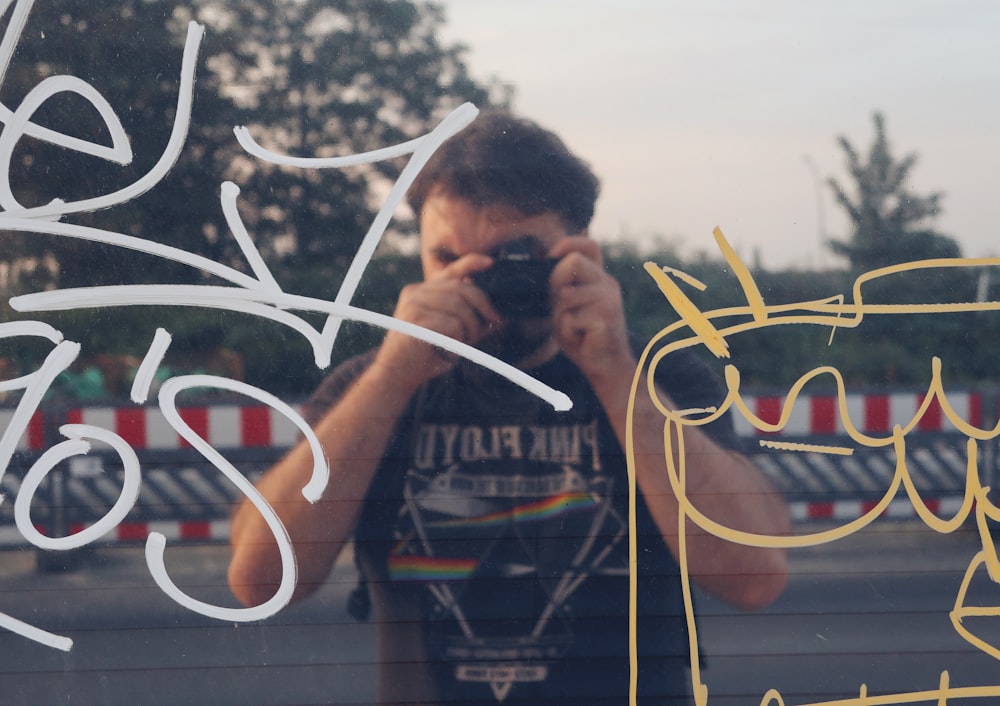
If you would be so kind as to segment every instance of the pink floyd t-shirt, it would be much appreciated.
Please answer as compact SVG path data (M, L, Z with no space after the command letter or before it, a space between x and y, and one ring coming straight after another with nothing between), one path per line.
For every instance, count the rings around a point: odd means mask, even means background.
M561 354L528 374L572 397L573 407L561 413L530 393L487 370L464 363L423 386L400 421L367 496L355 536L356 551L374 600L382 643L416 644L419 648L381 664L382 682L405 679L414 693L433 703L582 704L621 704L628 693L628 500L626 458L599 403L582 373ZM640 494L638 501L639 684L644 703L680 703L689 689L687 636L678 566L659 533ZM692 353L681 351L665 358L656 371L658 383L677 404L687 408L717 405L723 397L719 382ZM371 359L367 357L346 364L327 379L310 402L307 415L317 418ZM724 447L734 444L731 424L717 423L709 430Z

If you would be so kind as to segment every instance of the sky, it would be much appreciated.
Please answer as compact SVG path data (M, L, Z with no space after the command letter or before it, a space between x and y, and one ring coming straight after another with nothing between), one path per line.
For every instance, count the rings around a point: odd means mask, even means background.
M447 21L442 36L468 45L467 65L475 78L496 77L515 86L514 110L558 132L572 149L589 162L602 180L602 194L590 233L602 240L629 239L645 245L659 237L679 245L683 253L716 252L711 231L718 225L747 262L757 258L769 269L833 266L841 263L821 242L850 235L847 220L824 183L829 175L847 182L844 155L836 141L841 134L866 154L874 135L872 114L883 113L894 156L919 155L909 183L914 193L944 192L942 212L931 225L959 242L965 257L999 255L1000 179L1000 4L989 0L757 0L750 2L715 0L443 0Z

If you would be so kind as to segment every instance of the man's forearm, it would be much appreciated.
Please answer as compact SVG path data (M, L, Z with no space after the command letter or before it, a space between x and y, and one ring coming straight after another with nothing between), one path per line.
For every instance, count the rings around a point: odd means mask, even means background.
M410 391L393 382L383 369L372 365L352 383L342 398L316 425L314 430L330 464L330 482L319 501L311 503L303 497L302 490L309 478L313 461L308 444L301 442L261 478L256 487L282 521L292 541L298 570L297 598L312 592L325 578L354 529L364 498L396 424L410 398ZM229 572L231 589L244 604L256 605L269 598L280 583L282 569L276 541L262 516L248 501L244 501L234 517L231 538L233 552Z
M787 578L786 551L782 549L750 546L726 537L732 531L770 537L785 536L790 531L786 504L780 494L760 472L741 454L718 446L697 427L676 427L674 433L683 435L683 461L675 435L671 449L675 470L683 463L684 496L694 510L722 527L717 534L699 527L689 518L685 525L685 546L690 574L703 587L739 607L760 608L772 602L783 591ZM637 477L644 493L652 486L660 493L663 479L668 480L662 421L660 422L660 455L637 464ZM670 489L672 496L666 520L675 536L678 530L676 493Z
M633 413L632 438L637 484L664 539L676 557L685 551L690 575L704 588L735 605L746 608L762 607L774 600L784 587L787 575L785 550L755 547L734 542L706 531L687 518L683 548L680 541L679 526L680 505L668 474L664 433L666 420L642 387L636 396ZM744 456L719 446L697 427L688 426L675 429L684 435L684 496L698 512L721 525L741 532L779 537L789 532L787 509L783 499L770 483ZM628 385L620 374L605 381L595 381L595 390L602 402L623 448L627 448ZM670 447L675 467L681 462L676 434Z

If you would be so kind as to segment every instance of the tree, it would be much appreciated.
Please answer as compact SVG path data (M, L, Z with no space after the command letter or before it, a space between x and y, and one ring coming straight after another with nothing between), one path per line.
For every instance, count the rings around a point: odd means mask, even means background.
M445 16L437 4L404 0L347 0L335 4L311 0L235 0L221 4L212 0L120 0L112 4L54 0L34 5L0 95L5 105L16 107L31 88L48 76L70 73L93 84L121 118L136 156L126 168L24 137L18 146L10 172L18 200L27 206L44 204L54 197L79 198L119 188L146 172L161 154L173 122L182 45L187 23L193 19L208 27L199 58L195 102L188 141L178 163L156 188L127 205L104 212L79 214L72 221L164 242L232 266L244 267L244 260L223 219L219 200L220 182L229 179L241 186L240 212L254 240L281 283L316 282L315 296L330 296L372 220L387 181L395 178L404 161L388 162L345 170L283 169L247 156L235 141L232 127L246 124L256 139L273 150L306 157L348 154L394 145L425 133L450 109L468 100L479 105L506 104L511 94L503 84L479 85L469 75L463 60L464 47L443 45L437 36ZM64 287L106 283L188 281L201 276L178 266L98 246L28 235L11 237L0 258L56 262L50 284ZM33 120L64 132L100 142L105 128L92 109L68 93L46 101Z
M906 181L917 160L917 154L910 154L900 160L893 157L886 135L884 117L876 112L873 116L875 137L865 162L848 138L841 136L837 141L845 153L849 175L853 179L854 196L836 179L831 177L828 181L836 200L848 214L853 228L852 234L845 240L832 240L828 243L834 252L848 259L855 270L868 270L902 262L936 258L959 257L959 245L952 239L936 232L925 223L939 213L942 193L934 193L924 196L916 195L908 189Z
M836 179L828 180L836 199L849 216L854 231L847 241L831 241L832 250L848 259L855 274L905 262L961 257L958 242L933 230L926 222L940 212L941 192L924 195L913 194L906 183L918 157L912 153L898 161L891 152L882 115L874 113L875 137L865 161L846 137L839 138L854 185L853 199ZM839 355L855 369L867 385L890 384L919 384L927 381L933 356L942 359L948 382L982 374L968 360L974 335L970 337L970 315L912 314L892 316L868 315L858 329L839 333ZM975 278L968 270L943 267L927 267L882 276L862 287L862 299L868 303L906 305L973 301L975 294ZM974 321L971 331L979 331Z
M33 6L0 92L3 104L16 109L30 91L47 78L66 74L84 79L107 99L129 137L134 156L131 164L119 165L27 137L18 140L8 174L15 198L26 207L41 206L56 198L72 201L109 193L132 183L153 166L166 144L175 112L183 36L169 30L173 4L132 0L116 3L87 4L68 0L55 0ZM205 254L215 254L204 234L223 222L218 205L218 174L213 174L214 154L228 141L221 121L234 119L228 101L219 99L210 75L196 82L196 110L218 117L218 121L194 120L183 157L156 190L122 207L94 213L82 213L63 220L168 243ZM39 260L51 263L46 286L70 286L183 278L191 274L162 262L94 244L27 233L4 235L3 259ZM93 108L71 93L62 93L44 102L31 120L62 133L107 144L107 130ZM180 198L177 191L189 189L188 198ZM9 29L11 9L4 30Z
M207 1L196 12L198 20L210 23L233 50L218 52L207 63L223 81L224 91L246 112L249 130L266 148L297 156L343 156L391 146L424 134L452 109L467 100L480 106L508 104L511 89L503 85L480 86L468 76L461 46L444 46L437 37L445 18L439 5L401 0L347 0L335 4L319 0L244 0L220 8ZM379 206L378 198L397 177L405 159L348 170L305 170L255 163L248 177L239 180L247 207L245 218L270 263L302 280L315 282L314 296L331 297ZM245 157L234 164L227 175L235 180L247 166Z
M390 184L405 163L405 159L340 170L310 170L279 167L247 155L237 142L232 128L246 125L254 139L273 151L304 157L340 156L388 147L428 133L452 108L469 101L481 107L508 105L512 89L496 81L482 86L469 76L462 46L445 44L438 37L445 16L439 4L417 0L344 0L335 4L313 0L118 0L99 4L75 0L48 0L34 4L0 89L0 102L14 110L44 78L67 74L88 82L107 100L128 134L135 158L125 167L25 136L16 143L8 172L14 198L25 207L42 206L57 197L69 201L110 193L136 181L161 157L174 122L184 39L190 20L207 27L199 52L191 124L182 154L165 178L148 192L121 206L63 217L63 222L108 230L171 245L245 271L249 268L223 217L219 185L227 179L240 186L239 213L270 269L286 292L332 299ZM249 378L310 373L308 348L292 334L254 318L224 312L169 308L152 317L137 307L41 316L85 346L86 352L143 352L155 321L175 334L174 348L229 346L244 354ZM210 277L192 268L124 249L40 234L0 231L0 290L9 295L52 288L141 283L205 283ZM107 144L107 127L92 106L72 93L61 93L47 99L30 119L67 135ZM372 267L356 296L374 307L395 299L393 267ZM371 331L349 331L337 344L336 361L371 339ZM275 382L299 390L309 386L300 380ZM0 18L0 30L10 25L13 5ZM416 230L406 221L398 228L404 236ZM373 292L368 279L376 279L385 291Z

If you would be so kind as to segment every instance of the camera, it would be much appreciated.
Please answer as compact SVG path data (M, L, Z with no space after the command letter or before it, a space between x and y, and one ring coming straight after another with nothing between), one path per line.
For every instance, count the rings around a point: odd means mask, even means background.
M499 252L492 254L494 262L491 268L471 275L473 283L488 295L498 312L506 318L535 318L548 316L550 312L549 290L548 281L558 260L536 256L538 247L531 244L538 239L530 237L508 243Z

